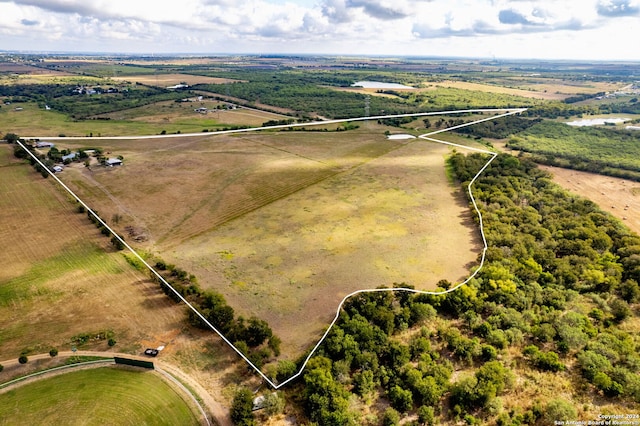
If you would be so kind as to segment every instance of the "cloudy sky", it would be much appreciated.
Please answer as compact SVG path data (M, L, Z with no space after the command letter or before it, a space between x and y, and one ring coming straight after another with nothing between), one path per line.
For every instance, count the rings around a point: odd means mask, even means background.
M62 51L140 53L308 53L335 54L493 57L500 58L605 59L640 60L640 0L185 0L177 1L147 0L0 0L0 50Z

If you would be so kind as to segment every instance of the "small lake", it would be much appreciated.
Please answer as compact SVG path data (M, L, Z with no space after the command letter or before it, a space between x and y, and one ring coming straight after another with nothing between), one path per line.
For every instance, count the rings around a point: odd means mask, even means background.
M587 126L604 125L608 123L616 124L625 122L631 120L628 118L595 118L591 119L587 119L579 120L565 123L572 126L579 126L577 127Z
M372 81L359 81L351 85L351 87L373 88L376 89L414 89L414 87L404 85L396 83L392 83Z

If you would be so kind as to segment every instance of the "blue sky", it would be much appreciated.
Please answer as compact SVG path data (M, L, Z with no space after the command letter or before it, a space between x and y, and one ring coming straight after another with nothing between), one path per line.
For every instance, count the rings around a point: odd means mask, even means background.
M169 3L150 0L0 0L0 50L120 52L127 53L308 53L353 55L452 56L545 59L640 60L637 42L640 38L640 0L247 0L183 0Z

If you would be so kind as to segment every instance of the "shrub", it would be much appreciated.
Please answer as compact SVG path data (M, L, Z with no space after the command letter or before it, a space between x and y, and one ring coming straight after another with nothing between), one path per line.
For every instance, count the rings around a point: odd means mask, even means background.
M390 407L386 409L384 413L382 422L383 426L395 426L399 425L400 420L400 416L398 412L394 409Z
M115 346L116 342L116 340L112 338L111 337L108 341L108 346L112 347Z
M52 348L49 352L49 355L52 357L56 357L58 354L58 350L56 348Z
M546 409L544 413L544 418L547 424L554 424L554 422L566 421L571 420L575 420L577 416L576 409L569 403L564 400L556 399L551 401L547 404Z
M418 416L418 422L423 425L430 426L434 425L435 417L434 411L433 407L423 405L419 408L417 412Z
M1 363L0 365L0 372L2 372L4 368L4 367Z
M18 360L20 364L26 364L28 361L28 357L24 354L20 356Z
M265 412L270 416L281 413L284 409L285 403L284 399L280 395L280 394L276 392L272 392L265 397L264 404Z

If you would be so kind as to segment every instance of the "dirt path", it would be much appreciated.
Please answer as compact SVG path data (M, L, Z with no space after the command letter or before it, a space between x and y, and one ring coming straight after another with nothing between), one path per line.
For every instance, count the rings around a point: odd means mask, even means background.
M233 426L228 411L222 404L212 398L210 394L192 377L188 375L175 366L165 362L160 359L153 359L154 364L158 366L161 372L167 372L196 393L205 409L213 418L218 426ZM63 351L58 353L58 358L67 358L75 356L85 356L106 357L110 358L119 357L149 361L150 359L123 353L95 351ZM63 371L57 370L19 382L16 386L20 386L30 382L70 371L71 370ZM5 371L12 368L21 368L18 359L11 359L0 362L4 366ZM40 360L52 359L48 353L29 355L29 362ZM99 368L104 364L88 365L84 368ZM13 387L13 385L3 389L5 390Z

